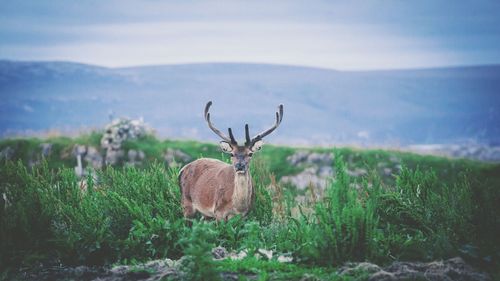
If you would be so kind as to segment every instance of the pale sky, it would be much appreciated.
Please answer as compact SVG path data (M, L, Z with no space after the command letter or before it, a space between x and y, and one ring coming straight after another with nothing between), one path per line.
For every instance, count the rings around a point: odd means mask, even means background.
M0 59L19 60L63 60L115 67L157 64L172 64L214 62L233 62L266 63L309 66L343 70L359 70L489 64L500 64L500 1L396 1L158 1L154 0L138 1L123 0L105 1L32 1L0 1Z

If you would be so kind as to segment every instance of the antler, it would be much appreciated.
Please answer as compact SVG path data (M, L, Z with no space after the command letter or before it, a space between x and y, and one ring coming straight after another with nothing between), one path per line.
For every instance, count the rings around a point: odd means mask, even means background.
M249 131L248 124L245 125L246 142L245 145L252 145L263 138L268 135L276 129L280 124L282 120L283 116L283 106L284 105L280 104L276 113L276 122L274 126L269 129L258 134L251 139L250 139L249 135Z
M210 129L225 141L233 144L237 144L237 143L233 136L231 128L228 128L228 130L230 138L229 138L216 128L214 127L210 120L210 116L209 109L211 107L212 103L212 101L209 101L206 105L204 113L205 119L207 122Z

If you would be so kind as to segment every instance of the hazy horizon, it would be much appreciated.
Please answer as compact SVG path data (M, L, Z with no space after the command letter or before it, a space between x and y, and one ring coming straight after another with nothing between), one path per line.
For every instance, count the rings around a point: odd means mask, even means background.
M371 69L350 69L344 70L336 68L320 67L280 63L269 63L251 62L237 61L231 62L213 61L203 62L181 63L159 63L118 66L108 66L100 64L95 64L77 61L65 60L35 60L13 59L8 59L0 58L0 61L27 63L65 63L78 64L104 68L117 70L122 69L136 68L151 67L172 66L206 65L218 65L216 64L225 65L239 65L243 64L252 65L263 65L292 67L316 69L321 70L329 70L341 72L373 72L375 71L380 72L401 71L424 70L438 69L469 68L493 66L500 65L500 62L496 63L473 64L453 65L447 65L427 67L412 67Z

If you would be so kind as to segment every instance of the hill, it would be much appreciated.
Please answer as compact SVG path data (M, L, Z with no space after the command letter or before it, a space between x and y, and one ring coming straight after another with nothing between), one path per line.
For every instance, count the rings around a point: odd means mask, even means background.
M213 117L215 124L222 128L232 125L238 137L243 138L243 125L248 122L254 134L272 124L275 107L282 102L285 106L285 118L279 132L269 137L274 142L290 144L327 144L351 143L376 145L445 144L471 142L491 145L500 143L500 99L497 94L500 89L500 65L411 70L351 72L292 66L256 64L198 64L150 66L126 68L109 68L66 62L32 62L0 61L0 136L56 129L73 133L77 128L100 127L107 122L109 113L135 118L141 116L157 130L160 136L206 140L217 140L212 132L207 129L202 117L202 110L207 100L213 100Z

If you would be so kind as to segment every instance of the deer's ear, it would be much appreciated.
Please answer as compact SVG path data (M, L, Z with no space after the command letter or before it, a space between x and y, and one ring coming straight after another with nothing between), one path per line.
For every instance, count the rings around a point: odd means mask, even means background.
M249 149L253 152L259 151L262 147L263 143L264 144L262 140L258 140L260 141L255 142L251 148Z
M224 141L220 141L219 145L222 151L226 153L231 153L233 149L231 145L229 143Z

